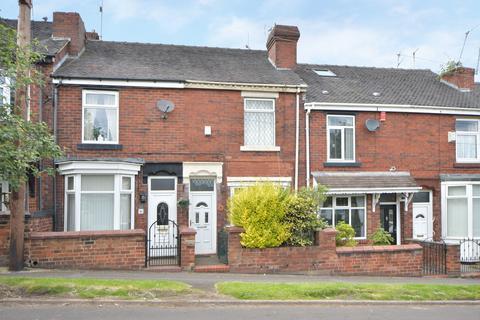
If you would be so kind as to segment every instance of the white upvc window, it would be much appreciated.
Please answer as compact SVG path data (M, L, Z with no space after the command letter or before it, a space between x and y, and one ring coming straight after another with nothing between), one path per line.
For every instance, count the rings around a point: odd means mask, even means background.
M476 183L470 182L452 182L442 184L442 188L443 216L442 220L443 224L443 236L447 239L480 238L480 182Z
M65 176L65 212L64 227L66 231L120 230L124 230L133 229L134 221L134 176L118 174L74 174Z
M291 184L291 177L227 177L227 185L230 192L230 196L234 195L236 191L258 184L266 183L270 183L277 184L285 188L290 188Z
M260 151L276 151L280 150L275 145L275 99L257 98L244 98L244 145L241 149L247 151L256 149Z
M7 205L6 205L9 198L9 186L8 182L4 181L0 181L0 211L4 212L8 211Z
M355 231L355 239L366 239L366 195L354 195L352 196L340 195L338 196L331 196L326 199L321 206L319 214L321 218L325 220L327 224L335 227L341 220L352 226Z
M119 96L118 92L114 91L88 90L84 90L82 96L82 143L114 144L118 144L119 128Z
M327 162L355 162L355 116L347 115L327 115Z
M456 119L456 158L457 162L480 162L480 120L464 119Z

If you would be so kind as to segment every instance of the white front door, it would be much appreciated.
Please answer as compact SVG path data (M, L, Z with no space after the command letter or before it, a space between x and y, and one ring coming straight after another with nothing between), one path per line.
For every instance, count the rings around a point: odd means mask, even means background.
M176 228L177 216L177 200L176 187L177 181L176 177L149 177L148 184L148 224L147 228L150 249L148 255L153 256L171 255L173 253L160 249L172 246L176 246L176 241L177 232ZM170 221L176 222L175 224L168 222Z
M419 240L431 238L433 237L432 205L432 195L430 191L422 191L415 195L414 194L413 203L413 208L412 212L413 216L413 228L412 230L414 239L419 239Z
M206 181L208 179L190 179L190 199L189 222L190 226L196 229L197 232L195 240L195 254L212 254L216 253L216 198L215 193L214 180ZM203 190L201 191L191 191L194 190Z

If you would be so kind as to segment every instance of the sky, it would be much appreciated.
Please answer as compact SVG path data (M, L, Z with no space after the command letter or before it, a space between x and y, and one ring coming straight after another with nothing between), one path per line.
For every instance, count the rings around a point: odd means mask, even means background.
M299 27L301 35L298 45L298 61L308 63L388 67L431 69L436 72L449 60L459 60L466 32L470 30L461 59L463 65L476 68L480 47L480 0L316 0L187 0L166 1L158 0L103 0L103 21L102 40L209 46L236 48L264 49L269 29L275 24L295 25ZM99 8L102 0L33 0L33 19L38 20L46 16L51 21L53 11L75 11L80 13L88 31L101 29ZM0 16L6 18L16 18L18 14L17 0L2 0L0 4ZM415 65L412 57L415 50ZM480 75L475 78L480 82Z

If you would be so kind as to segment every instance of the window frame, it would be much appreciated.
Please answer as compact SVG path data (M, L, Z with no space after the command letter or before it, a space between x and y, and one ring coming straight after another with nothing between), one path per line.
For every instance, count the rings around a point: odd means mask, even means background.
M69 174L64 176L64 231L92 231L90 230L81 230L81 198L83 194L113 194L113 205L114 209L113 218L113 230L126 230L121 228L121 204L120 200L122 194L131 194L130 217L130 226L129 230L134 229L134 222L135 218L134 214L135 210L135 176L133 175L118 173L105 173L99 172L97 173L83 173ZM113 191L85 191L81 190L81 184L82 176L100 176L108 175L114 177L114 186ZM74 215L75 219L74 230L68 230L68 211L67 213L68 197L69 194L75 194L75 210ZM123 177L130 177L131 181L131 190L126 190L122 188L122 181ZM74 177L74 189L68 189L68 180L70 177Z
M4 107L5 105L9 105L11 102L11 90L10 85L11 87L11 82L9 77L3 77L3 82L1 79L0 81L0 86L3 90L3 94L1 95L0 96L0 107ZM2 97L3 95L3 99Z
M258 151L266 150L264 151L278 151L276 145L276 98L252 98L244 97L244 107L243 111L244 119L243 128L244 132L243 143L243 149L247 152L249 148L252 149L258 149ZM273 145L263 145L247 144L245 140L246 127L245 124L245 115L247 112L254 113L273 113ZM268 110L264 109L260 110L247 110L247 101L260 101L271 101L273 106L272 110Z
M480 239L480 235L478 236L474 236L473 231L473 214L474 216L473 207L473 198L480 198L480 196L473 196L473 185L480 185L480 181L449 181L447 182L443 182L441 186L442 198L442 238L447 241L451 241L456 242L465 238ZM465 197L467 200L467 235L463 237L458 237L448 236L448 199L464 199ZM463 185L465 188L465 195L461 195L449 196L448 191L449 187L458 187Z
M81 140L83 144L119 144L119 136L120 132L119 123L119 91L93 90L82 90L82 121L81 125L82 127ZM116 140L114 141L85 140L85 108L95 108L116 109ZM86 94L113 94L115 97L115 105L113 106L98 105L92 104L86 104Z
M351 224L352 220L352 210L357 209L364 209L364 237L354 237L354 239L359 240L366 240L368 231L367 226L367 194L353 194L347 195L339 194L337 195L329 195L326 197L331 197L332 201L331 202L331 207L324 208L320 206L318 213L319 218L322 218L321 213L322 209L325 210L331 210L332 214L332 224L334 228L336 224L335 217L335 209L348 209L348 214L349 222L348 224L353 227ZM352 197L364 197L364 207L352 207ZM348 198L348 206L336 206L336 198Z
M10 195L10 191L8 182L6 181L0 181L0 184L2 188L2 193L6 194ZM9 211L6 205L3 203L2 194L0 194L0 212L3 212L8 213Z
M327 114L326 119L326 123L327 157L327 162L338 163L354 163L356 160L356 119L356 115L334 114ZM353 122L352 129L353 127L353 159L345 159L345 128L350 128L350 126L337 126L329 125L329 117L345 117L352 118ZM330 129L341 129L341 159L331 158L330 149Z
M457 121L476 122L477 124L477 130L476 132L472 131L457 131L455 128L455 158L457 163L479 163L480 161L480 119L473 119L459 118L455 119L455 126L457 122ZM476 158L459 158L458 151L458 139L459 135L464 136L475 136L476 138Z

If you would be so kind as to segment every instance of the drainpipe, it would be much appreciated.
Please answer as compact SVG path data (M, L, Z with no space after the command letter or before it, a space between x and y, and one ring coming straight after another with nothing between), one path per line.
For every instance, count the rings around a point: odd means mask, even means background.
M299 118L300 98L300 87L297 88L296 99L296 120L295 141L295 191L299 190L298 189L299 171Z
M307 109L305 121L306 139L306 184L307 188L310 187L310 143L309 130L309 118L311 110L312 109Z
M52 83L53 99L53 111L54 115L53 120L53 124L54 140L56 144L58 140L57 135L57 120L58 98L58 92L57 85L53 84ZM56 172L53 176L53 214L52 218L53 230L56 231L57 229L56 223L57 211L57 181Z
M42 178L40 174L37 179L37 186L38 190L37 195L37 206L38 210L42 210L43 209L42 204L42 194L41 190L42 186ZM39 91L39 110L38 121L41 123L43 120L43 86L40 86ZM39 169L43 171L43 162L41 159L39 162Z

